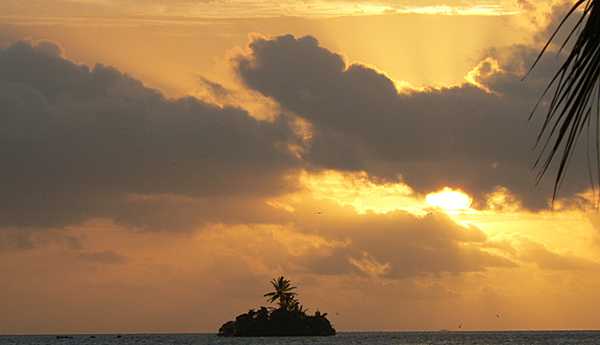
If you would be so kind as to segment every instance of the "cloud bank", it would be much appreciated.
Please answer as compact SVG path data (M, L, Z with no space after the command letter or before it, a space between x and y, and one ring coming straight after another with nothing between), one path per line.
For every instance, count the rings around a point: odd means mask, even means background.
M392 80L380 72L360 64L347 64L341 56L323 48L314 37L297 38L289 35L270 39L258 38L250 44L248 53L237 58L235 68L246 85L274 99L284 107L309 123L312 129L312 139L303 157L316 168L362 171L387 179L398 177L422 193L447 186L458 186L480 200L499 187L506 187L524 201L525 206L536 209L546 207L549 195L548 184L537 189L531 166L537 154L533 150L538 122L529 123L527 118L557 61L548 57L525 83L520 79L538 53L536 49L523 46L516 46L489 51L486 58L470 74L471 83L450 87L399 91ZM581 159L573 163L573 175L565 192L567 196L586 189L585 165Z
M2 226L61 226L78 223L90 218L116 215L131 203L131 196L169 194L192 197L251 197L277 195L295 187L286 177L300 164L287 147L295 139L292 130L285 121L266 122L257 120L241 109L218 107L193 98L166 99L158 92L110 67L98 65L91 69L63 58L58 47L50 43L36 44L18 43L0 50L0 107L2 111L0 137L3 168L0 177L4 182L1 187L0 216Z

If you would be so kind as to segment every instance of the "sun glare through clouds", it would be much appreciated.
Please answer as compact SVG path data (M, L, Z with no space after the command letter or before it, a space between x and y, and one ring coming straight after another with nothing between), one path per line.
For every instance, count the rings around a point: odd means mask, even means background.
M442 209L443 210L448 213L456 213L467 210L469 209L472 203L472 198L460 190L455 190L447 187L442 190L438 192L428 194L426 197L426 201L430 206Z

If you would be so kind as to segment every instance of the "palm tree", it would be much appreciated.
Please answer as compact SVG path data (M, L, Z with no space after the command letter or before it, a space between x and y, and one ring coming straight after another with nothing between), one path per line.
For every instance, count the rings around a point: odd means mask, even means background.
M301 314L305 314L308 312L308 308L305 308L298 300L294 299L287 305L289 311L296 312Z
M558 159L558 169L554 182L553 200L555 199L565 175L568 164L580 135L585 131L590 135L590 130L595 137L596 170L600 172L600 139L599 135L600 117L600 0L577 0L565 16L536 59L531 69L534 68L564 25L568 19L580 11L581 15L563 43L560 50L574 40L574 43L569 54L550 82L532 113L533 116L543 97L554 87L554 93L541 129L536 142L542 145L535 167L539 169L538 184L554 160ZM590 153L588 149L588 164L592 186L600 182L600 177L592 172L590 161ZM595 180L594 176L599 178Z
M278 300L280 301L278 303L281 309L287 309L288 305L291 305L297 295L295 292L291 291L297 288L291 285L290 281L286 279L282 276L271 281L271 284L274 289L275 290L264 295L270 303L272 303Z

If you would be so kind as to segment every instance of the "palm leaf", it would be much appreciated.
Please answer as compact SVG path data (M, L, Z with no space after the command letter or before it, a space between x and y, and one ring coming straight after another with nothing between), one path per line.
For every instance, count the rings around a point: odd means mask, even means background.
M291 302L295 300L295 296L297 296L297 293L291 291L297 288L291 285L290 281L286 279L282 276L276 279L272 279L270 282L272 286L275 291L269 292L263 295L271 303L279 299L279 303L282 308L287 306Z
M600 98L600 88L599 84L600 70L600 0L578 0L562 20L555 31L541 51L530 70L533 70L567 21L572 16L581 9L581 15L560 48L560 52L577 36L569 54L547 86L531 114L533 116L541 102L554 86L555 89L547 113L536 141L537 145L542 145L540 153L534 165L538 172L537 180L538 184L550 168L553 162L558 161L558 169L554 180L553 201L555 200L566 174L570 159L582 132L586 130L593 130L596 137L596 163L600 165L598 133L600 108L594 109L594 102L598 106ZM588 161L592 185L595 185L594 176L591 172L591 165ZM592 119L596 119L593 127ZM592 118L592 114L597 115Z

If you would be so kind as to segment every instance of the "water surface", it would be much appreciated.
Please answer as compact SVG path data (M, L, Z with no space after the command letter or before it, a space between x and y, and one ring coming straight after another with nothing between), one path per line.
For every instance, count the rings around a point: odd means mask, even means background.
M224 338L205 334L123 335L119 337L115 335L75 335L69 339L59 339L55 336L0 336L0 345L43 345L48 344L73 345L77 344L94 345L151 345L160 344L183 345L306 345L310 344L321 345L560 345L600 345L600 332L451 332L447 333L437 332L392 333L382 332L375 333L341 333L333 337L284 337L262 338Z

